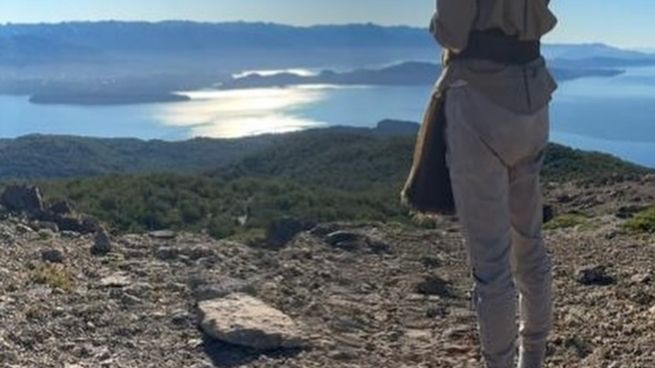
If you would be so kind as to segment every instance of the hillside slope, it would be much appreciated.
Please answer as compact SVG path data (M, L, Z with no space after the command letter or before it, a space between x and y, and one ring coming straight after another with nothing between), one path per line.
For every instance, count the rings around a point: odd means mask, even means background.
M354 165L370 165L365 172L385 179L391 173L397 179L409 164L418 124L410 122L384 121L374 128L333 127L278 135L273 134L235 139L207 139L201 138L184 141L144 141L136 139L112 139L65 136L32 135L14 139L0 139L0 180L23 179L73 178L112 174L179 173L209 172L232 166L231 173L242 169L245 174L280 174L282 169L292 177L303 175L321 175L315 171L324 166L335 174L339 170L352 171ZM613 171L621 172L642 169L607 155L590 155L582 151L567 150L553 144L551 151L551 160L558 160L558 166L578 163L578 170L583 175ZM585 170L586 163L582 162L591 157L595 166ZM297 166L296 175L290 172L292 166ZM277 173L273 166L281 167ZM373 175L370 180L378 180ZM382 173L375 174L378 168Z
M14 139L0 139L0 180L15 179L86 177L114 173L127 174L131 173L176 172L188 173L217 168L227 165L275 142L280 138L275 136L263 136L234 140L204 139L200 138L181 142L154 141L144 141L136 139L110 139L63 136L30 135Z
M93 255L94 236L54 230L49 224L33 222L0 209L0 247L1 301L0 361L10 366L54 368L107 366L159 368L198 367L266 368L363 367L481 367L474 315L468 306L470 285L459 227L451 221L439 221L432 230L378 222L319 224L310 230L290 233L290 242L272 244L267 241L249 244L185 233L114 234L107 255ZM624 205L653 203L655 180L647 180L576 190L559 186L561 206L591 214L575 226L552 227L545 233L555 263L556 323L550 339L547 368L594 368L613 366L647 368L655 365L655 281L653 235L626 231L626 218L613 211ZM238 292L251 295L283 313L299 326L305 348L264 351L224 343L203 333L198 303L207 300L219 301ZM240 344L256 343L245 331ZM271 327L264 322L256 328Z
M268 141L246 157L225 162L221 169L211 155L194 161L190 150L178 156L150 157L159 166L143 168L145 174L127 170L112 175L41 181L48 199L70 199L82 210L107 222L113 229L123 232L146 231L170 228L178 230L205 231L218 238L237 235L258 236L275 219L286 215L317 222L341 220L348 221L366 220L411 223L412 217L400 204L399 193L410 168L417 124L385 122L375 129L341 127L311 130L274 137L276 142ZM583 152L553 144L549 149L544 170L546 182L560 187L570 182L578 186L609 185L639 178L652 170L627 163L605 154ZM221 147L221 141L208 141L207 145ZM178 166L181 158L193 163L186 166ZM97 157L97 161L109 164L113 160ZM30 159L22 161L22 165L30 165ZM201 171L190 172L195 167ZM55 165L48 170L57 170Z

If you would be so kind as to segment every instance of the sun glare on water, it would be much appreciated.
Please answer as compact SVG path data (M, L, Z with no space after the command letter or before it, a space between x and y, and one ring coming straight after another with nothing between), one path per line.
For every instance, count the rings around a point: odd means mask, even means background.
M260 89L225 90L210 90L187 92L180 93L191 98L190 102L171 104L163 107L158 113L158 117L165 125L189 128L191 136L200 136L218 138L235 138L267 133L283 133L327 125L321 122L305 119L294 114L294 109L321 101L326 93L320 88L313 89L301 88L262 88Z
M291 69L264 70L258 70L244 71L240 73L232 75L232 77L237 79L254 75L265 76L263 77L269 76L273 76L279 74L285 73L294 74L301 76L313 76L317 74L316 72L308 69L293 68Z

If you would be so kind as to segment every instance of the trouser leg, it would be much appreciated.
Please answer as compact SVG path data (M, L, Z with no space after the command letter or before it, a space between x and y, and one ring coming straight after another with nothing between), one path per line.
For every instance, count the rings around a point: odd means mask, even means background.
M447 104L448 125L447 130L448 156L454 195L458 213L465 235L474 281L474 302L478 319L483 354L488 368L508 368L513 365L517 335L516 314L516 295L511 272L511 223L509 205L509 172L500 160L486 147L475 133L459 121L462 117L456 108Z
M545 356L547 338L552 325L551 264L541 233L543 213L542 195L539 178L542 155L537 155L512 168L510 178L510 201L513 242L512 249L512 260L514 277L519 291L520 321L520 343L519 368L542 368Z

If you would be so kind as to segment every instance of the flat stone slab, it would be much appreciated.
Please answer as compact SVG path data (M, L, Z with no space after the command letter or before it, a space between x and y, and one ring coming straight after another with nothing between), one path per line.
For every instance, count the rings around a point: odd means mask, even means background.
M243 293L235 293L222 298L204 301L199 303L202 330L208 335L214 338L227 343L262 350L270 350L282 348L295 348L302 347L305 341L302 331L292 318L258 299Z

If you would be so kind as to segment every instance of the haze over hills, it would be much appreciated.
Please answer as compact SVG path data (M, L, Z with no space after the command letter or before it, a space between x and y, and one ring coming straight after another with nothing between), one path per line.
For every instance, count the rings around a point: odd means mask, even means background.
M33 96L32 101L40 103L109 104L176 101L185 99L172 92L210 87L217 83L229 81L231 75L246 70L301 68L341 71L366 68L370 69L406 61L425 61L438 60L439 48L425 29L406 27L384 27L371 24L300 27L266 23L201 23L181 21L157 22L80 22L53 24L9 24L0 26L0 93ZM617 49L604 45L546 45L543 50L559 67L573 69L619 68L631 65L655 64L655 58L652 54Z
M9 24L0 26L0 64L21 66L41 64L59 64L68 62L85 63L120 61L155 55L177 56L183 60L198 54L213 54L223 57L216 61L220 64L239 55L225 55L229 51L245 52L265 49L265 52L273 55L301 49L310 52L298 56L305 62L312 61L311 51L322 50L350 49L354 54L364 50L377 49L398 49L409 54L402 59L410 59L417 56L410 49L425 50L423 56L432 57L438 47L425 29L408 27L388 27L371 24L333 25L299 27L269 23L201 23L186 21L171 21L155 23L110 21L112 22L77 22L53 24ZM554 59L580 59L604 57L630 60L645 59L653 60L655 56L642 52L620 49L601 44L554 44L545 46L544 55ZM326 63L334 64L334 60L327 60Z

